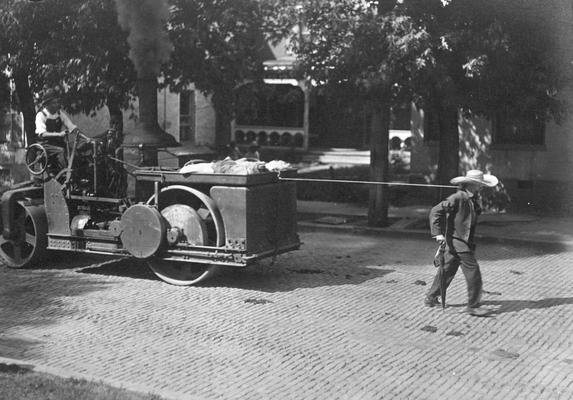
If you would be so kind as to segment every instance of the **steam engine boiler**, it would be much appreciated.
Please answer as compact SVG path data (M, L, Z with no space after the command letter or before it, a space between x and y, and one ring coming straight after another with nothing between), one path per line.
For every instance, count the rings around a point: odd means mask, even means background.
M143 167L130 171L135 180L135 196L128 198L125 192L120 146L112 140L95 140L88 156L77 156L67 169L55 175L48 173L47 158L40 147L27 155L28 163L35 179L3 193L1 200L1 218L0 255L6 265L13 268L20 268L42 262L47 251L56 250L77 253L92 253L120 257L131 257L142 261L161 279L174 285L193 285L208 278L218 266L245 267L261 259L298 249L300 245L296 227L296 189L294 183L280 180L277 173L267 171L249 175L202 173L182 174L179 170L155 167ZM296 174L296 170L284 173Z

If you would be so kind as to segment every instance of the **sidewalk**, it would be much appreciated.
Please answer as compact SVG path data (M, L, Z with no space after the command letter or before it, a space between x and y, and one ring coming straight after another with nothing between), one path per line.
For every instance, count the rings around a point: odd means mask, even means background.
M297 208L299 215L299 224L303 226L344 228L351 229L366 229L384 232L404 233L424 235L429 238L428 214L430 207L424 206L390 207L388 214L391 225L384 228L371 228L367 226L367 208L361 205L315 201L299 201L297 203ZM548 217L509 213L480 215L477 233L478 238L486 238L492 240L502 240L539 243L560 244L573 247L573 217Z

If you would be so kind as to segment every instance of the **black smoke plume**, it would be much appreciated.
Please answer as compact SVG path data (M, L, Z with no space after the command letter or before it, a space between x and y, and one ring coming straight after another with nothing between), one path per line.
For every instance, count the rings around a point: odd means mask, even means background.
M118 14L118 20L121 27L129 33L128 40L130 47L129 57L133 62L139 77L157 76L160 71L161 64L168 61L173 49L164 26L169 16L169 7L166 0L115 0Z

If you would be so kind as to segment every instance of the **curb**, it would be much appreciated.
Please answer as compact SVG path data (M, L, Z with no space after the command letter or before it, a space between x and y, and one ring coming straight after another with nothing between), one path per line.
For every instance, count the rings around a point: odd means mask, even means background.
M0 364L11 365L33 372L42 373L66 379L71 378L76 379L80 379L92 382L101 383L118 389L122 389L143 394L157 395L166 400L204 400L204 398L197 397L172 391L152 388L144 385L127 383L114 379L106 378L70 371L65 369L57 368L25 361L8 358L0 356Z
M401 222L398 222L388 227L373 227L357 225L351 223L347 223L334 225L308 221L298 221L298 226L305 230L320 230L343 231L358 233L383 235L387 236L390 235L402 237L405 236L431 240L431 236L427 230L413 229L402 229L392 228ZM573 241L566 241L549 239L505 236L494 236L486 234L475 234L477 240L483 243L493 243L519 245L534 245L544 247L549 247L559 249L573 249Z

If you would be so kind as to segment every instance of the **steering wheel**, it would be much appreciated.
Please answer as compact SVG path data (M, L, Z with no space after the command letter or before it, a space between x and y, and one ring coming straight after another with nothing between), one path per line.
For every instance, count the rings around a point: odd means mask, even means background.
M46 170L48 165L48 157L46 149L42 145L38 143L34 143L27 148L25 156L26 164L28 171L33 175L39 175L43 174Z

